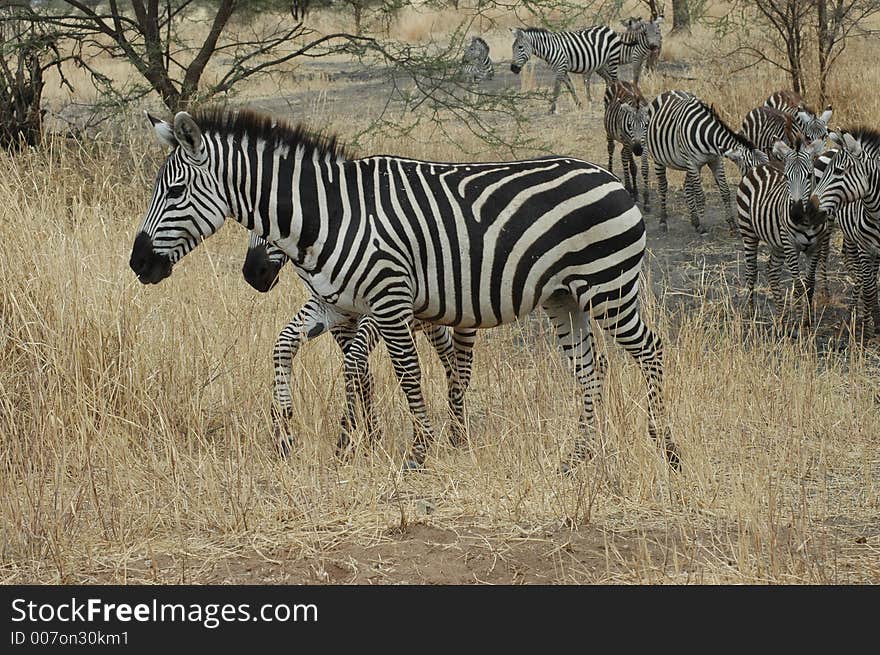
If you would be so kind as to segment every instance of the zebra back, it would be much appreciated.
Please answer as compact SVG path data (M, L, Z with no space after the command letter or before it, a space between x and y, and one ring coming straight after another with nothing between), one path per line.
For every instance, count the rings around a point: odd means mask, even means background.
M793 147L795 140L795 128L792 114L768 107L764 106L752 109L744 119L740 133L754 144L756 148L760 149L770 154L776 141L782 141Z
M794 91L786 90L779 90L771 94L764 102L764 106L794 115L799 110L805 106L803 97Z

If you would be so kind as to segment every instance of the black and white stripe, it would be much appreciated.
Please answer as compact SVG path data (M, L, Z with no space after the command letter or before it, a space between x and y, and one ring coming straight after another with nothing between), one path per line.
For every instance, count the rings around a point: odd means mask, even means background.
M608 155L608 169L613 172L613 155L616 141L622 144L621 159L625 187L629 189L634 199L637 198L636 168L633 156L640 157L643 180L643 205L645 211L649 211L648 158L644 143L649 115L649 104L637 86L633 83L616 80L607 87L604 96L604 124L606 135Z
M768 162L767 154L755 149L753 144L727 126L714 109L686 91L671 90L661 94L652 101L646 139L648 150L654 162L661 205L660 227L662 231L667 231L667 201L668 183L666 175L667 168L686 172L685 193L692 224L699 233L708 232L702 222L705 211L705 196L702 188L700 172L703 166L709 166L718 187L727 210L727 220L733 232L734 228L730 195L724 171L723 157L733 160L743 173L753 167Z
M648 386L648 427L674 465L679 460L669 434L657 422L663 421L661 341L643 322L639 308L639 278L645 247L645 227L641 214L619 181L602 168L574 158L555 156L523 161L451 164L384 156L353 159L333 141L252 113L205 112L194 117L181 111L171 124L151 119L161 141L176 146L160 170L146 215L135 239L130 264L142 283L156 283L170 275L174 264L231 216L284 250L317 304L299 331L312 339L356 315L369 315L387 347L414 421L414 443L406 467L421 467L433 437L421 389L421 374L410 327L415 319L463 328L484 328L512 322L542 306L557 329L559 346L569 359L583 391L582 432L569 459L561 467L566 470L589 454L595 403L600 387L590 317L639 362ZM345 358L361 357L367 348L358 332Z
M490 48L486 41L480 37L473 36L464 54L462 62L462 69L466 80L470 83L477 83L493 79L494 75L494 66L490 56Z
M592 72L597 72L609 84L617 78L622 42L620 36L608 26L599 26L571 32L552 32L542 28L511 28L514 37L511 70L517 75L532 55L547 62L555 72L555 80L550 113L556 113L561 84L565 84L579 107L580 103L568 74L579 73L583 75L585 89L588 100L590 99L589 77Z
M620 35L622 43L619 60L619 65L633 64L633 82L638 84L643 67L650 59L659 57L662 46L662 35L660 27L663 21L662 15L651 21L647 21L640 18L628 18L622 22L626 30Z
M350 320L329 328L344 357L357 336L367 347L366 357L345 371L346 411L342 419L337 451L341 455L349 451L350 435L357 427L357 404L361 405L367 435L373 440L380 433L373 406L373 377L369 370L369 353L376 344L378 334L370 316L352 316ZM476 330L469 328L452 329L446 326L415 321L413 331L422 331L439 356L447 377L448 401L451 420L450 442L456 447L466 442L466 422L464 400L470 380ZM280 333L273 348L273 359L275 378L273 411L289 421L293 413L291 382L293 360L303 341L303 325L315 320L311 315L320 305L320 299L312 297ZM266 241L255 232L251 232L250 242L243 267L243 274L247 282L258 291L266 292L274 287L281 269L290 261L287 255L277 246ZM282 431L277 437L282 452L286 453L294 442L292 435ZM276 426L282 428L287 421L277 421Z
M794 147L789 147L785 142L777 141L773 153L782 162L755 167L744 175L737 189L738 226L744 247L749 309L754 312L754 290L757 274L757 249L760 242L766 243L770 249L768 276L777 312L781 317L784 305L780 279L781 268L784 261L792 276L801 282L799 291L806 291L809 307L812 307L816 270L823 241L827 232L826 216L808 202L813 188L814 159L824 151L824 142L820 138L809 144L797 139ZM807 273L805 277L800 274L799 258L802 251L807 255Z

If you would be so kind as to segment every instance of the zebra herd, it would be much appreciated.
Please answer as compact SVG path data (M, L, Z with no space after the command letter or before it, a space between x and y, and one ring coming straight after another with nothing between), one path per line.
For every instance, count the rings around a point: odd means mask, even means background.
M232 217L252 233L242 273L260 291L270 291L288 262L309 291L309 299L276 339L273 415L279 448L286 453L297 443L290 426L294 411L291 389L292 363L301 345L329 331L342 352L346 404L336 450L341 457L349 455L357 428L374 439L380 431L373 409L369 355L380 339L385 342L413 421L413 439L403 469L421 469L435 435L424 404L414 331L423 331L446 370L452 445L467 442L465 396L469 385L477 330L516 321L540 307L547 313L582 392L580 429L572 452L558 466L565 473L592 455L596 404L600 403L607 362L594 346L592 320L637 361L647 384L647 429L674 468L680 457L664 416L662 342L643 321L639 304L639 276L646 243L645 222L638 206L635 157L642 158L643 204L648 211L647 154L653 157L661 201L660 226L667 225L666 168L686 171L686 196L693 226L701 232L705 201L699 177L701 167L710 167L728 208L728 223L740 233L746 248L749 298L754 288L756 244L764 240L771 248L771 285L778 308L783 304L777 276L783 259L811 299L816 271L828 243L830 215L841 225L846 263L859 269L857 296L880 328L876 281L880 250L880 170L880 135L865 129L829 133L836 147L824 149L830 108L818 117L792 94L774 94L738 134L728 127L711 106L686 91L669 90L648 102L635 84L616 80L617 56L577 55L577 44L622 50L624 41L609 28L596 28L575 40L555 39L545 30L516 30L513 68L533 54L548 58L552 44L567 54L557 70L567 72L599 72L608 82L604 97L609 170L573 157L559 156L486 163L443 163L392 156L355 157L333 138L247 110L179 112L171 123L147 115L159 141L172 149L157 175L151 200L133 244L129 265L143 284L155 284L171 275L173 266ZM484 40L472 40L471 77L485 79L492 65ZM722 160L733 160L743 173L734 221ZM744 132L765 135L780 127L773 112L784 113L781 137L767 150L756 147ZM634 61L644 62L656 49L633 38L626 42ZM611 173L614 142L623 143L624 184ZM798 273L800 252L809 256L806 281Z

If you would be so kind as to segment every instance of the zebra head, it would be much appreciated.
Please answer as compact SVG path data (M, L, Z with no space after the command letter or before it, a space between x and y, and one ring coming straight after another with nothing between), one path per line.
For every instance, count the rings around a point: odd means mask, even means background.
M477 36L473 36L469 44L464 53L462 61L463 64L478 64L483 62L489 56L489 47L485 40Z
M817 139L825 139L828 134L828 124L831 119L833 111L831 105L828 105L822 114L817 117L811 111L804 109L799 110L795 115L800 128L800 131L806 141L811 142Z
M148 210L135 239L130 259L130 266L143 284L155 284L171 275L173 265L196 247L200 240L209 236L222 226L230 211L226 195L214 172L209 155L210 145L203 137L200 129L190 115L179 111L171 124L146 114L160 142L173 148L158 172Z
M650 117L650 105L644 105L638 108L625 103L619 106L624 118L624 133L631 138L631 149L634 156L639 157L642 155L647 129Z
M270 243L254 232L251 232L247 253L242 269L242 273L246 281L256 290L265 293L272 289L278 282L280 270L289 261L289 257L278 247Z
M734 147L724 152L723 156L729 159L735 163L743 175L753 168L769 163L769 156L763 151L756 148L750 143L746 139L742 138L742 142L737 143Z
M861 141L849 133L838 134L832 132L831 139L840 146L832 156L810 199L810 203L818 207L820 211L832 216L845 204L866 198L871 190L871 177L878 175L878 160L865 154Z
M783 163L783 170L789 194L789 215L796 224L817 224L826 221L826 215L818 210L818 206L810 203L814 178L814 161L824 150L824 138L818 138L809 142L797 138L794 148L783 141L774 142L773 155Z
M533 53L533 44L526 34L524 30L517 28L511 28L511 31L514 36L514 40L512 48L513 57L510 68L514 74L519 74L525 64Z

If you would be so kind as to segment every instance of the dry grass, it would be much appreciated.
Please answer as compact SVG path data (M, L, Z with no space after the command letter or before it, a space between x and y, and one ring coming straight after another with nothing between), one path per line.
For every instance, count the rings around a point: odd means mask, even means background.
M470 397L472 445L458 452L446 446L444 427L425 474L402 476L396 471L411 430L383 348L373 358L385 438L377 448L339 465L331 453L342 405L339 355L327 339L308 344L295 362L296 424L302 447L289 461L278 461L271 447L271 342L305 297L300 284L288 278L275 293L261 296L242 283L239 271L247 235L236 225L229 226L177 266L172 278L155 287L141 287L127 267L129 251L161 153L137 125L85 147L57 140L46 152L0 157L0 243L0 493L0 582L407 581L520 581L633 583L880 583L880 419L875 401L877 367L874 346L826 357L806 341L772 340L732 309L732 297L711 274L694 290L690 311L675 310L646 297L649 322L666 337L669 417L686 464L682 475L671 475L646 435L644 387L635 365L609 344L611 366L599 423L600 455L570 480L554 475L555 465L575 439L577 392L540 320L489 331L480 337ZM733 85L712 83L712 70L697 69L700 78L680 85L716 101L728 115L741 115L757 89L773 90L783 83L760 71L742 73ZM595 116L568 115L540 125L548 147L605 162ZM834 86L841 118L869 118L878 114L865 89L879 81L853 56ZM406 141L375 137L363 149L453 160L461 152L435 134L421 133ZM445 392L440 364L422 343L427 398L436 426L444 425ZM358 128L342 109L324 116L347 135ZM439 556L463 570L459 579L429 566ZM648 93L673 85L656 74L645 81ZM588 128L574 130L564 119L574 117ZM420 560L406 559L418 540ZM328 108L315 100L316 116Z

